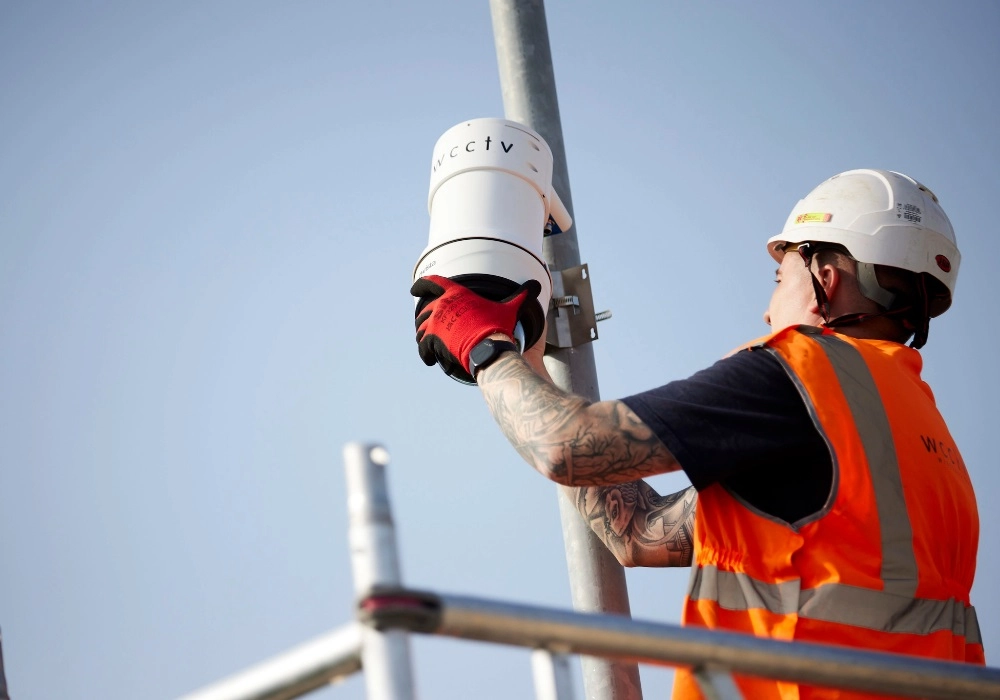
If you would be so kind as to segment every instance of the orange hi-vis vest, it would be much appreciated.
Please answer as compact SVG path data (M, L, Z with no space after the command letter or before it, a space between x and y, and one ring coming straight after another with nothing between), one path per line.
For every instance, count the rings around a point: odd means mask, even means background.
M760 512L718 483L700 491L696 514L694 561L682 618L685 625L744 632L776 639L816 642L984 664L984 652L975 613L969 599L975 571L979 529L976 501L966 468L928 387L920 378L922 359L915 350L887 341L857 340L826 330L804 326L787 328L760 341L751 351L773 353L797 386L819 432L829 445L834 468L833 489L822 511L791 525ZM733 676L746 698L793 700L880 697L737 675ZM689 670L677 669L673 696L675 700L702 697Z

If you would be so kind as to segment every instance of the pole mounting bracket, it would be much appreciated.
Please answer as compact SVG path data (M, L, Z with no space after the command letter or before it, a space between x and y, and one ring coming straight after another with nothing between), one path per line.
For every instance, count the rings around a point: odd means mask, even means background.
M547 314L548 327L546 341L548 345L561 348L575 347L598 339L597 322L610 317L610 311L595 312L588 265L584 264L560 271L551 271L552 281L552 296Z

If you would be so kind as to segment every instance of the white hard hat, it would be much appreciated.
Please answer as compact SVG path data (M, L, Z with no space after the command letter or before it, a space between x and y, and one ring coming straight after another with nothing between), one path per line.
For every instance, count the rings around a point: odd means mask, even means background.
M891 266L916 273L925 273L944 286L930 301L929 316L938 316L949 308L957 279L960 257L953 228L934 193L917 181L898 172L868 169L860 169L840 173L823 182L798 203L789 216L781 233L768 239L768 251L780 262L785 243L825 242L843 245L853 258L862 263Z

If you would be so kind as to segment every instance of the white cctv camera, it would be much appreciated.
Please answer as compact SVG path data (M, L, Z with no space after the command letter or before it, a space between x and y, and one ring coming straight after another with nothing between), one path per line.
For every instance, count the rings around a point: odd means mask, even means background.
M502 300L529 279L536 279L542 287L537 301L523 305L519 319L518 340L523 350L541 339L552 291L551 275L542 257L542 241L547 229L568 230L573 221L552 186L553 157L547 144L535 131L517 122L494 118L484 118L462 122L445 132L434 146L428 203L431 222L428 246L421 254L413 271L413 279L436 274L453 280L488 298ZM474 383L472 378L462 371L451 376L460 382ZM418 298L415 314L419 314L427 300Z

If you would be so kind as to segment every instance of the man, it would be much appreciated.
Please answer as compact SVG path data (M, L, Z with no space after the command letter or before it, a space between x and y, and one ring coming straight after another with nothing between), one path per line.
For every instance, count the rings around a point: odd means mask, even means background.
M981 638L969 597L975 570L979 526L974 494L962 459L919 373L930 320L949 308L960 262L952 227L932 192L904 174L858 169L828 179L797 204L781 233L768 241L768 250L777 263L776 288L764 318L774 332L685 380L618 401L590 402L554 387L543 369L540 343L520 356L509 343L520 307L539 292L532 280L505 301L488 301L441 277L418 279L413 294L436 297L417 319L420 355L429 365L442 356L472 371L498 424L519 453L541 474L575 490L575 502L594 530L624 565L692 565L683 624L746 632L775 639L815 641L984 664ZM742 692L752 698L864 697L856 694L736 676ZM682 468L693 487L664 499L641 478ZM700 697L689 673L678 670L674 698Z

